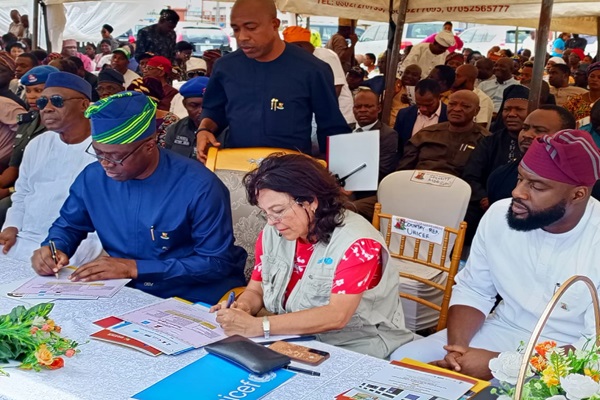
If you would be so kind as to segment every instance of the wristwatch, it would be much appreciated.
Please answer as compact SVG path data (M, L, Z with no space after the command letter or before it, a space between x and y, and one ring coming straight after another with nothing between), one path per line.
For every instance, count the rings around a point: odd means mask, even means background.
M13 187L9 187L8 190L10 195L11 194L15 193L15 190L16 192L14 185Z
M270 337L270 323L268 317L269 316L264 316L262 321L264 338L267 339L271 338Z

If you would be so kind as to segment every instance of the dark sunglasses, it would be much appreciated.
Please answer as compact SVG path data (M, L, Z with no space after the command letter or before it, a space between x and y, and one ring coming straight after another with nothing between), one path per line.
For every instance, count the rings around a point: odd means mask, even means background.
M194 72L188 72L187 75L188 78L193 78L199 76L204 76L207 74L203 71L196 71Z
M45 96L40 97L36 100L36 104L39 110L43 110L47 106L49 102L56 108L60 108L64 107L64 102L67 101L77 99L85 99L82 97L63 98L61 95L53 95L49 97Z

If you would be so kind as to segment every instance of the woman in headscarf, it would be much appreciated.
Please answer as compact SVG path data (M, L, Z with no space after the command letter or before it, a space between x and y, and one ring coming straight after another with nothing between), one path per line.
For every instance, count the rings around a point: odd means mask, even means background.
M588 84L589 92L573 96L562 106L572 113L580 126L587 124L590 122L589 120L591 109L596 101L600 98L600 62L595 63L590 65L587 70Z
M445 65L449 66L454 70L455 70L465 62L465 59L462 53L449 53L445 60Z

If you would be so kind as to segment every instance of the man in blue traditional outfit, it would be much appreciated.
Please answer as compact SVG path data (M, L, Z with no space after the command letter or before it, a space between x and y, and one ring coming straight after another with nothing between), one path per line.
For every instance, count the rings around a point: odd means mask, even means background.
M141 93L121 92L101 100L88 108L86 115L91 121L93 140L87 152L99 161L86 167L71 186L70 193L60 212L60 217L52 224L46 239L32 257L33 268L39 275L51 275L66 265L80 242L91 232L96 231L106 252L110 255L81 266L69 277L73 281L90 281L121 278L132 278L131 286L160 297L178 296L191 301L201 301L213 304L229 289L245 284L243 273L246 256L244 249L234 245L229 193L220 180L200 163L157 147L156 138L155 103ZM58 250L55 264L48 245L50 240L54 241Z

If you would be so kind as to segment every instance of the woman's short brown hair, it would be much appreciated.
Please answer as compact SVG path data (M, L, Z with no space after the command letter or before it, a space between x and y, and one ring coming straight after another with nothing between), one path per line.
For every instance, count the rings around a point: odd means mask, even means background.
M244 178L244 182L249 203L256 206L258 202L257 196L260 190L269 189L276 192L289 194L297 203L307 202L311 203L316 199L318 203L313 222L309 228L308 240L314 243L319 242L328 243L335 228L343 224L346 199L337 180L324 166L314 159L308 156L299 154L292 154L274 153L265 158L260 164L258 168L248 173Z

